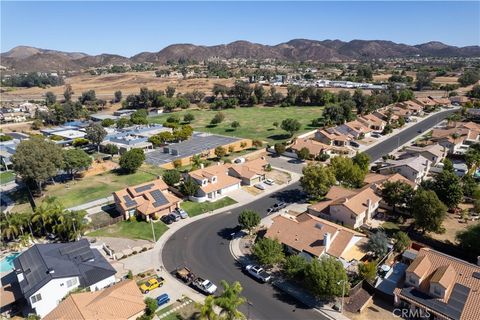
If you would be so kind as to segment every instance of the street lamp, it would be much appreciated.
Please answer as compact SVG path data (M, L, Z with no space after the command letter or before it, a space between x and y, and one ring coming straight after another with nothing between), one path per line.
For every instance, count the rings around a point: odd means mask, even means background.
M75 238L77 239L77 234L75 222L76 220L74 217L72 220L73 229L74 229Z
M342 301L340 311L340 313L343 313L344 298L345 292L345 285L346 281L344 280L340 280L340 281L336 283L339 285L341 284L339 283L343 283L342 292Z
M152 232L154 243L156 242L155 232L154 231L153 220L154 219L150 218L151 228L152 228Z

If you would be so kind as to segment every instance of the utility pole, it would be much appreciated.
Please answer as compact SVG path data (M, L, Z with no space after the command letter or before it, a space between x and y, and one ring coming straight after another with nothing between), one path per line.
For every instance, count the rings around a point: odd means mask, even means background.
M152 232L154 243L156 242L155 231L154 233L153 219L150 218L151 228L152 228Z

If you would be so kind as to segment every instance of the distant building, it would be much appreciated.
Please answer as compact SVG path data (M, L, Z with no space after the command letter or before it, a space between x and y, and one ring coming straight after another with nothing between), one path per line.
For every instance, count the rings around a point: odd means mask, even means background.
M379 173L384 174L400 173L400 174L416 184L420 184L422 180L426 177L430 169L431 165L431 161L424 157L420 155L416 157L407 158L400 160L388 160L384 163L384 167L379 168Z

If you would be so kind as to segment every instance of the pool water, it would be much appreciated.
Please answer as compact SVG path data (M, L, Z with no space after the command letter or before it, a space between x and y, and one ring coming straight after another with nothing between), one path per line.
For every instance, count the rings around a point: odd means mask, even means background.
M7 272L12 270L13 266L13 261L16 257L20 255L20 253L16 252L17 253L13 253L7 256L3 259L0 262L0 272Z

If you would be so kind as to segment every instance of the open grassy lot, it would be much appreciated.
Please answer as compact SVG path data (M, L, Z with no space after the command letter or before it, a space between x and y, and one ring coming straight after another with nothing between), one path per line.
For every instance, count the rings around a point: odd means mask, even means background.
M91 201L110 196L113 192L129 186L138 184L156 179L157 175L161 175L164 169L148 165L144 165L135 173L126 175L120 174L113 170L96 175L85 177L79 180L71 181L48 186L45 192L45 196L50 196L55 197L67 208L83 204ZM12 211L17 212L32 209L28 206L26 195L22 201L14 201L19 204L14 207ZM40 198L34 199L37 203L42 202ZM25 193L29 191L24 189Z
M101 229L96 230L87 234L88 236L95 237L113 237L135 239L141 239L146 240L153 241L152 228L150 222L141 221L139 222L121 221L117 223L106 227ZM160 221L153 223L156 238L158 239L168 228L163 222Z
M15 180L15 175L13 171L5 171L0 173L0 184L2 184Z
M225 120L217 126L210 126L210 121L218 111L211 110L188 110L156 116L150 118L150 122L163 123L170 115L178 115L182 120L185 113L190 112L195 116L195 120L191 124L195 130L231 136L254 139L260 139L269 143L273 143L288 139L288 134L280 128L276 128L273 124L275 122L281 123L283 119L292 118L296 119L302 124L300 133L316 129L310 126L312 120L321 116L323 111L323 107L287 107L283 108L279 107L238 107L240 108L221 110L225 115ZM239 121L241 126L234 131L230 126L233 121Z
M229 197L225 197L221 199L214 202L208 202L198 203L190 201L186 201L181 204L181 208L183 208L189 215L191 217L221 208L226 206L231 205L237 202Z

